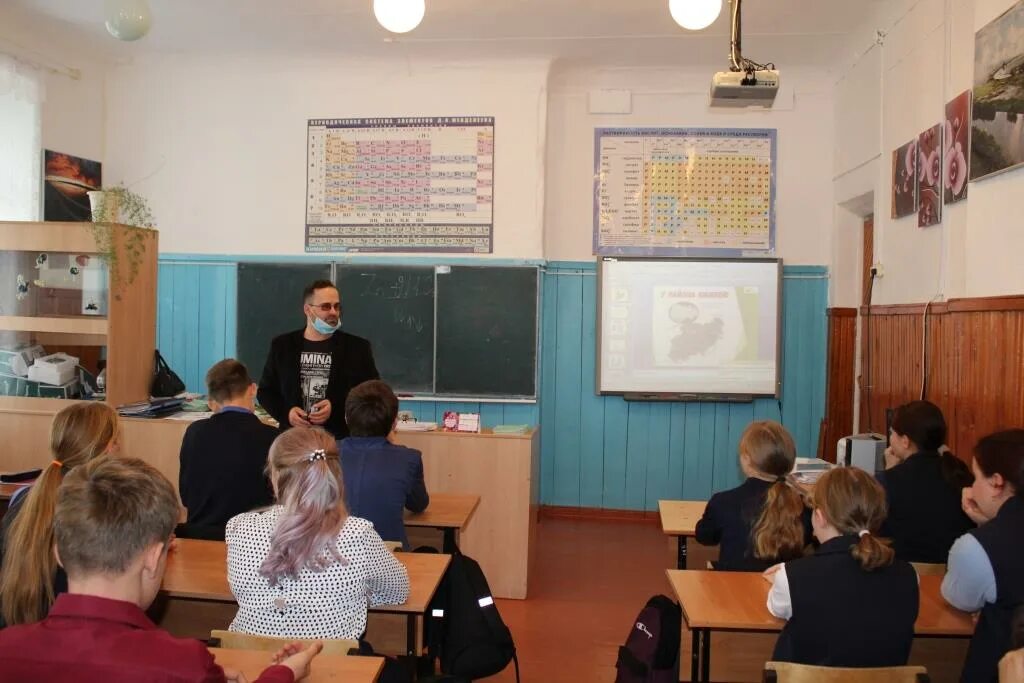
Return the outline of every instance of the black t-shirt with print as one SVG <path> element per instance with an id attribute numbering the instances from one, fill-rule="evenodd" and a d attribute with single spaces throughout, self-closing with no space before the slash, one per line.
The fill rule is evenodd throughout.
<path id="1" fill-rule="evenodd" d="M 333 357 L 330 339 L 322 341 L 316 341 L 304 340 L 302 351 L 300 355 L 300 383 L 303 399 L 303 408 L 307 415 L 315 404 L 326 398 Z"/>

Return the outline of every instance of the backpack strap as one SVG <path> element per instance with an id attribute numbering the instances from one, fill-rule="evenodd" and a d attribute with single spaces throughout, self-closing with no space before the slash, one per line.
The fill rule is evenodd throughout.
<path id="1" fill-rule="evenodd" d="M 515 650 L 513 647 L 512 658 L 515 670 L 516 679 L 516 683 L 520 683 L 520 677 L 518 661 L 517 655 Z"/>

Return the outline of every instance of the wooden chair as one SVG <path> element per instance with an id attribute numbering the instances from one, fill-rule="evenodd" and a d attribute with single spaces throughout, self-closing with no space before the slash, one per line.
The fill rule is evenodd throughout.
<path id="1" fill-rule="evenodd" d="M 925 667 L 912 666 L 877 668 L 848 668 L 826 667 L 777 662 L 766 662 L 763 679 L 763 683 L 931 683 Z"/>
<path id="2" fill-rule="evenodd" d="M 242 633 L 216 629 L 211 631 L 211 639 L 219 640 L 219 647 L 230 649 L 240 649 L 276 652 L 289 643 L 299 642 L 305 644 L 313 643 L 318 640 L 323 643 L 322 654 L 346 656 L 350 649 L 358 649 L 358 641 L 346 639 L 316 639 L 282 638 Z"/>
<path id="3" fill-rule="evenodd" d="M 911 564 L 919 576 L 932 575 L 942 576 L 946 574 L 947 568 L 945 564 L 911 562 Z"/>

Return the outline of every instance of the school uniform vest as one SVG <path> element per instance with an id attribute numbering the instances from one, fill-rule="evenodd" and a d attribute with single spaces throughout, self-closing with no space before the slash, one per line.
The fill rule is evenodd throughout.
<path id="1" fill-rule="evenodd" d="M 852 667 L 878 667 L 906 665 L 912 644 L 919 603 L 919 590 L 916 572 L 907 562 L 896 560 L 889 566 L 866 572 L 849 552 L 859 538 L 855 536 L 842 536 L 823 543 L 815 555 L 790 562 L 785 565 L 791 596 L 792 616 L 781 633 L 774 654 L 774 660 L 825 666 Z"/>
<path id="2" fill-rule="evenodd" d="M 1016 495 L 1004 503 L 993 520 L 970 532 L 978 541 L 988 556 L 993 568 L 996 584 L 996 603 L 986 603 L 982 610 L 968 652 L 961 680 L 965 683 L 986 683 L 997 681 L 998 661 L 1010 649 L 1012 617 L 1015 608 L 1024 603 L 1024 523 L 1024 499 Z"/>

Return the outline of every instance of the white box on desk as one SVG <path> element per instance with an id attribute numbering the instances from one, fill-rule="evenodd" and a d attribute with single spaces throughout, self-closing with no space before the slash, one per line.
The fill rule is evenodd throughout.
<path id="1" fill-rule="evenodd" d="M 63 386 L 76 379 L 77 368 L 79 363 L 79 359 L 62 352 L 58 352 L 50 355 L 37 358 L 28 370 L 28 380 L 50 385 Z"/>

